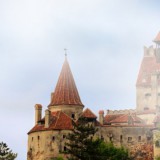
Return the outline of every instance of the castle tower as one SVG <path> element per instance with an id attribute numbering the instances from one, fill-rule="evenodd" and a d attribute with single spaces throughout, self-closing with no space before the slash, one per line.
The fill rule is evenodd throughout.
<path id="1" fill-rule="evenodd" d="M 54 93 L 51 94 L 51 101 L 48 107 L 51 112 L 60 110 L 62 111 L 71 117 L 75 119 L 77 118 L 82 111 L 84 106 L 81 101 L 76 85 L 68 62 L 67 57 L 65 57 L 65 60 L 59 77 Z"/>
<path id="2" fill-rule="evenodd" d="M 66 135 L 71 132 L 73 128 L 72 121 L 77 119 L 80 115 L 82 115 L 84 105 L 82 104 L 76 85 L 66 57 L 55 89 L 55 92 L 51 94 L 51 101 L 49 105 L 48 104 L 48 109 L 45 110 L 45 115 L 46 116 L 42 117 L 42 107 L 40 104 L 36 104 L 35 107 L 35 125 L 28 133 L 28 147 L 27 160 L 50 160 L 51 158 L 58 157 L 61 152 L 65 151 L 66 147 L 65 146 L 65 139 Z"/>
<path id="3" fill-rule="evenodd" d="M 145 118 L 141 117 L 141 118 L 146 119 L 146 121 L 147 123 L 153 121 L 153 117 L 155 116 L 156 108 L 157 105 L 160 105 L 160 61 L 159 47 L 160 43 L 160 32 L 156 37 L 154 41 L 156 44 L 156 48 L 155 48 L 152 46 L 148 47 L 150 48 L 144 47 L 144 54 L 140 68 L 137 80 L 136 87 L 136 110 L 138 114 L 151 114 L 153 115 L 149 115 L 148 117 L 150 116 L 150 121 L 146 116 Z"/>

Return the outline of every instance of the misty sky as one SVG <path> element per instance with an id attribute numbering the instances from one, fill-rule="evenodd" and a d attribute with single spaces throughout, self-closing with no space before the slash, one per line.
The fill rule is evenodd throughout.
<path id="1" fill-rule="evenodd" d="M 68 60 L 78 88 L 81 99 L 84 105 L 92 110 L 97 114 L 98 110 L 136 108 L 136 97 L 135 86 L 139 68 L 143 55 L 143 47 L 153 45 L 152 41 L 160 30 L 160 23 L 159 19 L 160 11 L 160 2 L 155 0 L 61 0 L 0 0 L 0 110 L 0 141 L 6 142 L 13 151 L 18 153 L 18 160 L 25 160 L 27 152 L 27 132 L 34 126 L 34 106 L 37 102 L 43 105 L 43 111 L 50 102 L 50 93 L 54 90 L 64 59 L 64 48 L 68 48 Z"/>

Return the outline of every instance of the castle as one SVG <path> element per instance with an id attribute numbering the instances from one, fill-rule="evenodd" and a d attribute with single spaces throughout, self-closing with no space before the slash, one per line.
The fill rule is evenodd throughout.
<path id="1" fill-rule="evenodd" d="M 81 101 L 73 76 L 66 56 L 55 90 L 51 95 L 51 100 L 45 112 L 45 116 L 42 118 L 42 108 L 41 104 L 35 104 L 35 125 L 28 133 L 28 147 L 27 160 L 48 160 L 51 158 L 60 156 L 61 151 L 66 151 L 65 143 L 67 134 L 72 131 L 73 127 L 72 124 L 72 120 L 77 120 L 81 115 L 91 120 L 94 125 L 98 128 L 98 132 L 94 136 L 99 138 L 103 138 L 105 142 L 112 142 L 116 146 L 123 146 L 128 149 L 131 156 L 136 157 L 133 159 L 142 160 L 152 160 L 160 154 L 160 133 L 157 127 L 159 126 L 160 118 L 160 46 L 160 32 L 156 37 L 154 41 L 156 43 L 156 47 L 144 47 L 144 54 L 137 79 L 136 88 L 136 109 L 132 110 L 107 110 L 107 114 L 105 116 L 103 110 L 99 110 L 99 120 L 97 120 L 97 116 L 88 108 L 84 109 L 84 105 Z"/>

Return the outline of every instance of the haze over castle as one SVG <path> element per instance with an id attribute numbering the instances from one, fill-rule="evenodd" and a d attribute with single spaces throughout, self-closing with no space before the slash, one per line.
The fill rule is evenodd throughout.
<path id="1" fill-rule="evenodd" d="M 45 110 L 45 118 L 42 117 L 42 107 L 39 103 L 35 105 L 35 125 L 28 133 L 28 147 L 27 160 L 48 160 L 53 157 L 58 157 L 61 153 L 61 151 L 65 151 L 66 149 L 65 143 L 67 134 L 71 132 L 73 128 L 72 124 L 72 120 L 77 121 L 79 117 L 83 116 L 87 118 L 89 122 L 98 128 L 98 132 L 94 136 L 94 138 L 100 138 L 107 142 L 112 142 L 116 146 L 123 146 L 126 148 L 128 148 L 131 156 L 135 157 L 136 160 L 140 159 L 151 160 L 160 154 L 160 148 L 159 150 L 160 143 L 159 139 L 156 139 L 156 135 L 160 133 L 159 132 L 156 127 L 160 124 L 160 85 L 159 81 L 160 73 L 159 69 L 160 65 L 159 52 L 160 54 L 160 32 L 156 37 L 154 41 L 156 44 L 156 49 L 152 46 L 148 48 L 146 46 L 144 49 L 144 56 L 141 65 L 138 77 L 136 86 L 137 104 L 135 110 L 121 110 L 117 111 L 108 110 L 105 116 L 103 110 L 99 110 L 99 120 L 98 122 L 97 117 L 90 109 L 86 108 L 84 111 L 84 106 L 81 100 L 71 71 L 66 57 L 56 86 L 55 91 L 51 95 L 51 100 L 48 106 L 48 109 Z"/>

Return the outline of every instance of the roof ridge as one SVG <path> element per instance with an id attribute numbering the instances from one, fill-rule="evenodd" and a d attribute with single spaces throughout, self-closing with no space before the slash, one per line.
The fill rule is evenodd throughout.
<path id="1" fill-rule="evenodd" d="M 57 117 L 54 128 L 55 128 L 57 123 L 58 123 L 58 119 L 61 111 L 56 111 L 58 112 L 58 116 L 55 117 Z"/>

